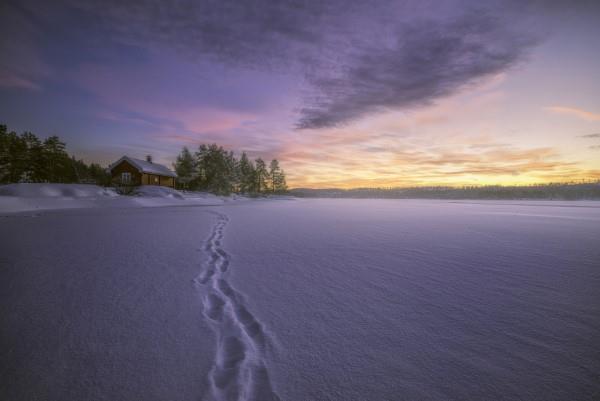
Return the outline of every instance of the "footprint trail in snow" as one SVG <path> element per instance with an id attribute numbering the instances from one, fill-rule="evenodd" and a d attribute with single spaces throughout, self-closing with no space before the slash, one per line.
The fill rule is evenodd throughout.
<path id="1" fill-rule="evenodd" d="M 210 394 L 208 399 L 218 401 L 260 401 L 280 400 L 272 388 L 264 360 L 265 349 L 270 341 L 262 325 L 245 306 L 244 299 L 227 281 L 230 263 L 230 257 L 222 245 L 225 227 L 230 219 L 224 214 L 216 212 L 217 220 L 209 237 L 205 242 L 203 249 L 208 255 L 201 273 L 194 281 L 201 286 L 203 294 L 203 314 L 215 333 L 217 339 L 215 360 L 209 376 Z"/>

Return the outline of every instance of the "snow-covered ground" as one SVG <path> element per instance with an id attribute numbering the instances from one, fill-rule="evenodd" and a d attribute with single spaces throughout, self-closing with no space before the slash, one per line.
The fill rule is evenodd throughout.
<path id="1" fill-rule="evenodd" d="M 463 400 L 468 399 L 521 400 L 595 400 L 600 396 L 600 202 L 461 202 L 410 200 L 276 200 L 225 201 L 218 205 L 200 204 L 195 207 L 140 207 L 129 201 L 126 207 L 102 207 L 111 201 L 94 203 L 94 207 L 19 213 L 0 213 L 0 359 L 0 399 L 19 400 L 91 399 L 96 400 Z"/>
<path id="2" fill-rule="evenodd" d="M 187 206 L 210 205 L 218 205 L 230 200 L 230 198 L 222 198 L 211 194 L 199 192 L 181 192 L 167 187 L 153 186 L 143 186 L 136 189 L 132 196 L 121 196 L 114 189 L 101 187 L 95 185 L 75 184 L 46 184 L 27 183 L 23 184 L 0 185 L 0 213 L 12 213 L 30 211 L 61 209 L 112 207 L 122 208 L 127 207 Z"/>

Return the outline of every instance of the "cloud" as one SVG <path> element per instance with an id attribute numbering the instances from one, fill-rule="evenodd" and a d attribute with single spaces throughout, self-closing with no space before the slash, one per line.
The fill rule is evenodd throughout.
<path id="1" fill-rule="evenodd" d="M 392 138 L 374 133 L 370 138 L 367 132 L 331 128 L 320 130 L 307 130 L 304 135 L 294 136 L 276 154 L 289 173 L 288 181 L 294 186 L 325 187 L 396 186 L 425 185 L 465 185 L 475 183 L 524 184 L 550 181 L 558 179 L 567 180 L 593 177 L 592 173 L 581 164 L 565 158 L 558 149 L 551 147 L 523 147 L 480 135 L 450 136 L 439 134 L 420 143 L 412 143 L 412 137 Z M 345 135 L 353 137 L 354 141 L 348 143 L 337 142 L 335 146 L 331 146 L 332 141 Z"/>
<path id="2" fill-rule="evenodd" d="M 340 75 L 329 77 L 314 76 L 310 80 L 319 93 L 310 105 L 302 109 L 302 114 L 298 128 L 318 128 L 335 126 L 355 119 L 375 111 L 426 105 L 441 97 L 448 96 L 480 78 L 499 73 L 513 66 L 535 42 L 531 37 L 505 29 L 504 23 L 496 17 L 479 12 L 470 12 L 455 21 L 441 23 L 429 20 L 418 21 L 399 28 L 390 47 L 367 47 L 353 57 Z"/>
<path id="3" fill-rule="evenodd" d="M 39 91 L 43 88 L 42 81 L 52 75 L 52 71 L 35 49 L 36 39 L 36 27 L 34 22 L 21 14 L 19 4 L 10 2 L 0 5 L 0 55 L 0 87 L 22 89 L 32 91 Z"/>
<path id="4" fill-rule="evenodd" d="M 236 68 L 251 68 L 294 75 L 294 80 L 303 82 L 304 87 L 296 127 L 303 129 L 342 126 L 366 115 L 388 109 L 403 109 L 425 105 L 452 94 L 482 78 L 505 71 L 524 58 L 530 48 L 537 43 L 530 31 L 519 28 L 526 13 L 512 3 L 489 2 L 484 5 L 466 0 L 451 0 L 443 4 L 413 0 L 398 2 L 390 0 L 373 1 L 345 0 L 312 1 L 230 0 L 177 0 L 168 4 L 158 0 L 108 1 L 90 0 L 61 0 L 60 4 L 86 23 L 89 35 L 127 45 L 175 50 L 192 60 L 218 63 Z M 29 6 L 28 11 L 36 12 L 39 7 Z"/>
<path id="5" fill-rule="evenodd" d="M 588 134 L 579 136 L 582 138 L 589 138 L 593 139 L 596 138 L 600 138 L 600 133 L 595 133 L 591 134 Z"/>
<path id="6" fill-rule="evenodd" d="M 149 46 L 168 46 L 196 59 L 203 59 L 208 56 L 225 63 L 267 66 L 271 63 L 280 64 L 294 51 L 299 51 L 303 45 L 316 46 L 322 38 L 323 17 L 337 15 L 344 3 L 340 0 L 324 2 L 311 2 L 256 0 L 252 1 L 222 0 L 176 0 L 166 4 L 159 0 L 134 0 L 125 2 L 118 0 L 99 1 L 95 0 L 72 1 L 64 0 L 67 5 L 83 13 L 97 17 L 96 23 L 115 40 Z"/>
<path id="7" fill-rule="evenodd" d="M 42 88 L 36 83 L 31 80 L 11 73 L 7 71 L 0 70 L 0 87 L 10 88 L 14 88 L 38 91 Z"/>
<path id="8" fill-rule="evenodd" d="M 577 108 L 573 107 L 557 106 L 551 106 L 546 108 L 548 110 L 552 112 L 560 114 L 564 114 L 579 118 L 588 121 L 600 121 L 600 114 L 591 112 Z"/>
<path id="9" fill-rule="evenodd" d="M 600 145 L 593 145 L 589 146 L 590 149 L 595 150 L 600 150 Z"/>

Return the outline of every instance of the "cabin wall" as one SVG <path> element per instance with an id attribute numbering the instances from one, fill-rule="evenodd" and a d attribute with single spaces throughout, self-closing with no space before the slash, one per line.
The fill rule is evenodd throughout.
<path id="1" fill-rule="evenodd" d="M 161 184 L 159 185 L 167 186 L 173 188 L 175 187 L 175 182 L 173 177 L 161 177 Z"/>
<path id="2" fill-rule="evenodd" d="M 136 168 L 125 160 L 124 160 L 116 166 L 111 170 L 111 179 L 114 184 L 121 184 L 121 174 L 124 172 L 129 172 L 131 175 L 131 185 L 138 185 L 142 184 L 142 176 Z"/>
<path id="3" fill-rule="evenodd" d="M 150 174 L 144 173 L 141 178 L 142 185 L 157 185 L 170 187 L 174 188 L 175 184 L 173 177 L 169 177 Z"/>
<path id="4" fill-rule="evenodd" d="M 131 175 L 131 181 L 130 185 L 157 185 L 175 188 L 175 182 L 173 177 L 161 176 L 155 174 L 141 173 L 131 164 L 125 160 L 124 160 L 111 170 L 112 180 L 113 184 L 121 184 L 121 174 L 128 171 Z"/>

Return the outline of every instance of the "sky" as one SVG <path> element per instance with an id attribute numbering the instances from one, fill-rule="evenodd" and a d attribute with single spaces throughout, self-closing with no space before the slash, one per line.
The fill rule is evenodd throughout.
<path id="1" fill-rule="evenodd" d="M 0 122 L 16 132 L 31 131 L 41 137 L 58 134 L 75 157 L 107 165 L 123 155 L 142 158 L 151 153 L 156 161 L 170 166 L 183 146 L 194 150 L 202 143 L 216 143 L 236 152 L 267 159 L 277 158 L 286 172 L 289 187 L 331 188 L 454 185 L 526 184 L 600 179 L 600 1 L 582 1 L 360 0 L 303 1 L 159 0 L 107 1 L 87 0 L 25 1 L 7 0 L 0 3 Z"/>

